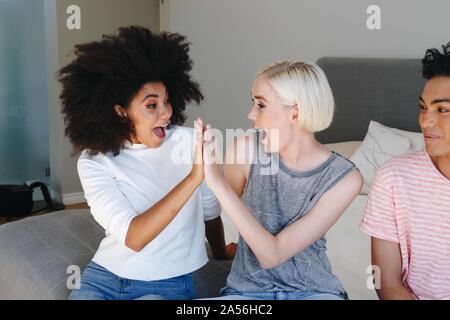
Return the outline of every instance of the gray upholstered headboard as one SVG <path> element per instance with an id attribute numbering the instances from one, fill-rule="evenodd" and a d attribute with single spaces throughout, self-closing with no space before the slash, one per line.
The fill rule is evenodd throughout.
<path id="1" fill-rule="evenodd" d="M 364 58 L 341 58 L 323 57 L 316 62 L 325 72 L 332 88 L 336 104 L 336 112 L 332 126 L 326 130 L 315 135 L 323 143 L 331 143 L 345 141 L 361 141 L 365 137 L 370 120 L 374 120 L 387 126 L 410 131 L 420 131 L 417 120 L 418 114 L 418 99 L 422 91 L 424 83 L 421 73 L 421 63 L 419 59 L 386 59 Z"/>

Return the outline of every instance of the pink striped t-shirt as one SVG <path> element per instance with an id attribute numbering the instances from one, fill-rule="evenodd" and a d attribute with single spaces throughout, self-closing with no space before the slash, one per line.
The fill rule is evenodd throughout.
<path id="1" fill-rule="evenodd" d="M 402 280 L 418 299 L 450 299 L 450 181 L 435 166 L 425 151 L 418 152 L 392 158 L 379 169 L 369 194 L 364 217 L 360 226 L 361 230 L 371 236 L 392 242 L 399 243 L 402 257 Z"/>

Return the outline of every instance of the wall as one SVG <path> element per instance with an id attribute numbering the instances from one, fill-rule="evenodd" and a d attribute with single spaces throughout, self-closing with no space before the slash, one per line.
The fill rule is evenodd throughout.
<path id="1" fill-rule="evenodd" d="M 192 126 L 194 117 L 201 115 L 220 129 L 231 128 L 247 128 L 252 125 L 246 118 L 250 107 L 250 91 L 255 72 L 263 65 L 277 60 L 294 58 L 313 61 L 323 56 L 379 57 L 422 57 L 426 48 L 438 46 L 449 41 L 450 20 L 448 16 L 450 9 L 450 1 L 446 0 L 423 1 L 419 0 L 341 0 L 337 1 L 321 0 L 227 0 L 172 0 L 166 4 L 170 12 L 170 30 L 185 34 L 192 43 L 192 57 L 194 61 L 194 76 L 201 84 L 206 100 L 199 109 L 191 107 L 187 124 Z M 368 30 L 366 26 L 367 17 L 366 10 L 372 3 L 381 7 L 381 30 Z"/>
<path id="2" fill-rule="evenodd" d="M 119 27 L 130 25 L 140 25 L 157 32 L 159 31 L 159 0 L 153 0 L 62 0 L 46 0 L 46 22 L 48 70 L 47 74 L 49 86 L 49 110 L 50 152 L 51 181 L 53 189 L 62 196 L 64 203 L 68 204 L 84 201 L 76 167 L 78 155 L 71 156 L 73 151 L 70 143 L 64 135 L 64 125 L 61 113 L 61 106 L 58 98 L 60 90 L 59 84 L 56 80 L 57 71 L 73 59 L 72 50 L 76 44 L 99 40 L 103 34 L 115 33 Z M 66 20 L 69 15 L 65 11 L 69 5 L 78 5 L 81 10 L 81 30 L 69 30 L 66 26 Z"/>
<path id="3" fill-rule="evenodd" d="M 159 5 L 160 9 L 160 13 L 159 17 L 160 19 L 160 30 L 163 31 L 168 31 L 171 29 L 170 16 L 171 13 L 170 0 L 160 0 L 160 4 Z"/>

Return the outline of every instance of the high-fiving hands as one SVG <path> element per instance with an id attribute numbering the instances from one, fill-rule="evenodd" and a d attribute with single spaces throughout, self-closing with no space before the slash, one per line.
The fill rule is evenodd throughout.
<path id="1" fill-rule="evenodd" d="M 225 185 L 226 181 L 223 175 L 221 166 L 222 162 L 222 154 L 217 141 L 213 134 L 213 130 L 209 124 L 204 124 L 202 119 L 198 118 L 195 122 L 195 127 L 197 139 L 196 140 L 196 144 L 195 159 L 193 169 L 195 175 L 202 180 L 204 179 L 209 188 L 214 192 L 215 188 L 221 185 Z M 220 250 L 220 255 L 214 257 L 221 260 L 232 260 L 236 254 L 237 244 L 232 242 L 225 246 L 224 251 Z"/>
<path id="2" fill-rule="evenodd" d="M 197 136 L 195 157 L 195 161 L 194 165 L 196 170 L 200 171 L 200 168 L 203 168 L 201 177 L 203 177 L 206 183 L 211 189 L 221 183 L 226 183 L 222 171 L 221 165 L 223 162 L 222 153 L 219 147 L 217 139 L 214 137 L 211 125 L 205 124 L 201 118 L 197 118 L 195 125 Z M 200 173 L 198 173 L 199 177 Z"/>

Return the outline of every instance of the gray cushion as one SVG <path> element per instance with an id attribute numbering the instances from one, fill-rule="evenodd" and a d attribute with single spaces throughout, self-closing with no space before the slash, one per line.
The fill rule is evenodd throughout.
<path id="1" fill-rule="evenodd" d="M 194 281 L 196 285 L 196 291 L 198 299 L 202 298 L 215 297 L 219 296 L 219 292 L 221 288 L 225 285 L 227 277 L 230 271 L 232 261 L 221 261 L 210 258 L 209 262 L 204 266 L 200 269 L 193 273 Z"/>
<path id="2" fill-rule="evenodd" d="M 318 64 L 325 72 L 334 94 L 336 105 L 335 118 L 330 128 L 316 134 L 317 138 L 323 143 L 333 143 L 345 141 L 362 141 L 365 136 L 371 119 L 387 126 L 408 131 L 420 131 L 417 120 L 419 110 L 418 105 L 418 99 L 424 86 L 424 80 L 421 75 L 421 63 L 419 59 L 391 59 L 369 58 L 341 58 L 325 57 L 318 60 Z"/>
<path id="3" fill-rule="evenodd" d="M 79 266 L 82 271 L 92 258 L 100 242 L 104 237 L 104 231 L 93 219 L 87 208 L 83 210 L 66 210 L 40 216 L 32 217 L 0 226 L 0 299 L 67 299 L 71 291 L 67 287 L 67 281 L 69 274 L 66 273 L 68 266 L 73 265 Z M 230 266 L 230 262 L 217 261 L 211 260 L 208 264 L 194 273 L 194 277 L 199 298 L 217 296 L 220 288 L 224 285 Z"/>

